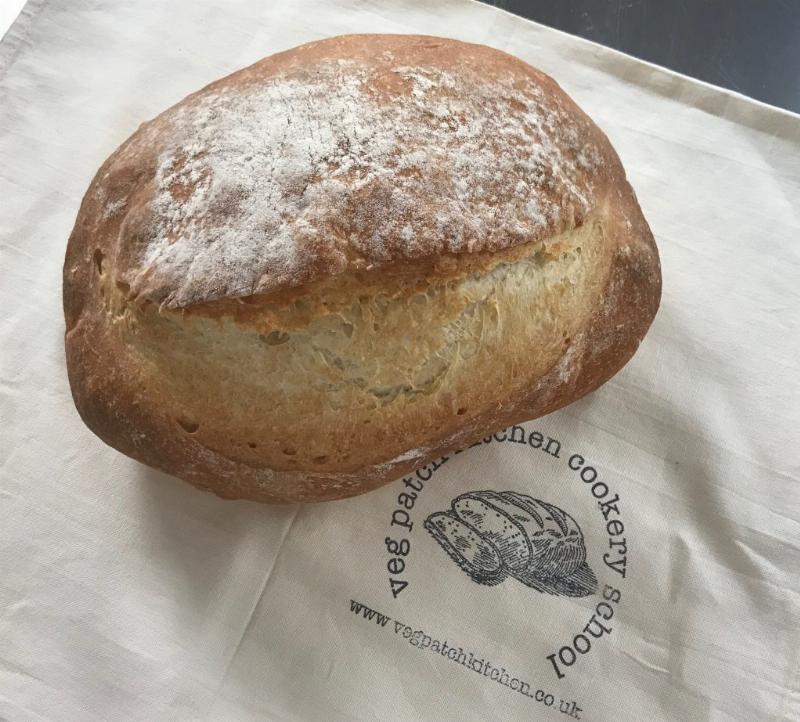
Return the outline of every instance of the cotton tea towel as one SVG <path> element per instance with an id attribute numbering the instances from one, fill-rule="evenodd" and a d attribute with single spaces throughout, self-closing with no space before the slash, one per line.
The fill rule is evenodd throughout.
<path id="1" fill-rule="evenodd" d="M 800 334 L 800 121 L 796 117 L 478 4 L 461 1 L 202 0 L 174 3 L 32 0 L 0 45 L 0 265 L 0 718 L 12 721 L 180 720 L 798 720 L 798 654 L 800 650 Z M 506 430 L 364 497 L 316 506 L 276 508 L 222 501 L 126 459 L 91 436 L 73 409 L 65 374 L 60 290 L 64 248 L 83 193 L 100 162 L 141 123 L 204 84 L 267 55 L 320 37 L 353 32 L 429 33 L 484 43 L 511 53 L 551 74 L 606 132 L 619 152 L 659 244 L 664 274 L 663 307 L 633 362 L 599 391 L 556 414 Z"/>

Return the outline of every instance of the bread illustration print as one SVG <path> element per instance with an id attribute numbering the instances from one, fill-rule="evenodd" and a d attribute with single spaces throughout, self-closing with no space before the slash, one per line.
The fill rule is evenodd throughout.
<path id="1" fill-rule="evenodd" d="M 509 576 L 540 592 L 560 596 L 583 597 L 594 593 L 597 588 L 597 579 L 586 561 L 586 550 L 582 532 L 576 521 L 563 510 L 553 505 L 516 492 L 472 491 L 452 499 L 450 511 L 432 513 L 425 521 L 425 527 L 441 547 L 472 580 L 480 584 L 496 585 Z"/>

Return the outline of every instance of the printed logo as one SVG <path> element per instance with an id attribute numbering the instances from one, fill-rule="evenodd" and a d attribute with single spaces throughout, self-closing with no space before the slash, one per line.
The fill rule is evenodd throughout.
<path id="1" fill-rule="evenodd" d="M 447 554 L 474 582 L 486 585 L 496 585 L 510 577 L 539 592 L 560 596 L 581 597 L 596 593 L 597 579 L 586 561 L 586 550 L 582 532 L 576 520 L 558 507 L 517 492 L 474 491 L 453 498 L 450 511 L 433 513 L 424 521 L 424 526 Z"/>
<path id="2" fill-rule="evenodd" d="M 575 720 L 591 714 L 560 685 L 579 674 L 585 659 L 610 652 L 624 595 L 624 585 L 629 573 L 628 531 L 623 518 L 625 508 L 614 481 L 591 462 L 591 452 L 570 448 L 571 443 L 539 431 L 515 425 L 423 466 L 396 482 L 382 537 L 383 562 L 387 595 L 379 610 L 349 597 L 350 613 L 380 629 L 382 634 L 408 644 L 419 653 L 436 655 L 510 691 Z M 475 624 L 482 625 L 480 639 L 497 630 L 498 649 L 519 647 L 515 662 L 502 663 L 470 640 Z M 453 590 L 459 583 L 480 585 L 464 596 L 464 625 L 453 634 Z M 437 631 L 440 607 L 426 604 L 436 585 L 441 585 L 448 607 L 451 635 Z M 526 619 L 535 610 L 537 625 L 523 638 L 508 640 L 508 624 L 514 614 Z M 499 614 L 478 614 L 490 600 L 495 600 Z M 477 454 L 491 446 L 491 455 L 466 460 L 466 455 Z M 415 588 L 426 589 L 422 598 L 411 600 Z M 503 594 L 515 587 L 524 594 Z"/>

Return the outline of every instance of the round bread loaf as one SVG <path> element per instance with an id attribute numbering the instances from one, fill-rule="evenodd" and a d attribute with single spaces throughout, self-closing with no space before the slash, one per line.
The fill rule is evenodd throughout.
<path id="1" fill-rule="evenodd" d="M 274 502 L 318 501 L 362 493 L 509 424 L 551 412 L 601 385 L 630 359 L 656 313 L 661 291 L 658 251 L 617 156 L 604 135 L 551 78 L 516 58 L 487 47 L 425 36 L 353 35 L 319 41 L 277 54 L 207 86 L 140 127 L 100 168 L 83 201 L 67 250 L 64 272 L 67 365 L 75 403 L 84 421 L 99 437 L 123 453 L 225 497 Z"/>

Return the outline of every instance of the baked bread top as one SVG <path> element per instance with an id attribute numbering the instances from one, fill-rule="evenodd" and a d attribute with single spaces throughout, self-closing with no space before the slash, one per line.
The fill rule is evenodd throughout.
<path id="1" fill-rule="evenodd" d="M 93 217 L 91 233 L 118 279 L 129 286 L 132 297 L 173 308 L 279 291 L 340 273 L 488 251 L 493 252 L 546 239 L 584 223 L 623 175 L 617 159 L 598 129 L 549 77 L 511 56 L 483 46 L 430 37 L 395 35 L 353 35 L 315 42 L 270 57 L 210 85 L 140 127 L 102 167 L 84 213 Z"/>

